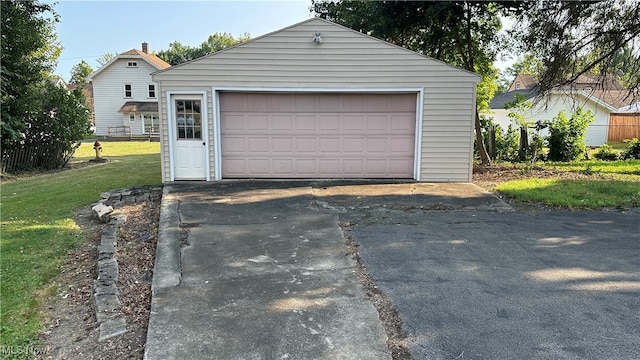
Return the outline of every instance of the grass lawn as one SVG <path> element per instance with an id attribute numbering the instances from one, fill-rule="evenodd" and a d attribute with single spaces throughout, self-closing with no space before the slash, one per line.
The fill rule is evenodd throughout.
<path id="1" fill-rule="evenodd" d="M 532 201 L 549 205 L 571 208 L 623 208 L 640 206 L 640 160 L 615 161 L 611 162 L 595 160 L 567 163 L 537 163 L 537 167 L 566 175 L 562 176 L 538 178 L 535 173 L 531 176 L 505 182 L 496 186 L 496 190 L 517 200 L 528 202 Z M 572 173 L 577 176 L 565 176 Z"/>
<path id="2" fill-rule="evenodd" d="M 0 199 L 1 224 L 0 251 L 0 325 L 0 347 L 38 346 L 37 334 L 43 323 L 41 309 L 42 299 L 57 292 L 50 282 L 59 272 L 59 267 L 69 249 L 85 237 L 73 220 L 75 210 L 98 201 L 102 192 L 120 188 L 142 185 L 161 185 L 159 143 L 147 142 L 104 142 L 103 156 L 109 159 L 109 163 L 80 167 L 62 171 L 23 177 L 2 184 Z M 84 142 L 76 152 L 73 162 L 85 162 L 94 157 L 93 142 Z"/>

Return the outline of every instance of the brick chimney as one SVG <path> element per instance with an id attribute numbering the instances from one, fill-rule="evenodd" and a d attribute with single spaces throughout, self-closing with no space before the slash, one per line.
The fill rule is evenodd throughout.
<path id="1" fill-rule="evenodd" d="M 142 52 L 146 54 L 148 54 L 148 43 L 144 42 L 142 44 Z"/>

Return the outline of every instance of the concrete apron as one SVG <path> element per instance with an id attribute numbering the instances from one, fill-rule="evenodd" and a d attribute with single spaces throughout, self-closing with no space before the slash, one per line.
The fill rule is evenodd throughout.
<path id="1" fill-rule="evenodd" d="M 285 182 L 284 188 L 273 190 L 271 185 L 244 185 L 237 183 L 169 185 L 165 187 L 153 284 L 152 305 L 144 359 L 390 359 L 384 331 L 374 307 L 366 297 L 354 273 L 354 260 L 349 257 L 335 210 L 312 205 L 312 187 Z"/>

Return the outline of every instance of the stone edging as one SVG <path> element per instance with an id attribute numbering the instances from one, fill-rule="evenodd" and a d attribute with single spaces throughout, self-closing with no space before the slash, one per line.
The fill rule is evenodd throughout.
<path id="1" fill-rule="evenodd" d="M 115 212 L 113 208 L 143 201 L 160 199 L 162 192 L 162 187 L 137 187 L 135 188 L 122 189 L 101 193 L 101 200 L 92 206 L 92 210 L 99 220 L 106 223 L 102 231 L 101 240 L 98 249 L 97 279 L 94 280 L 92 293 L 96 314 L 96 320 L 100 327 L 99 342 L 122 334 L 127 331 L 125 317 L 121 310 L 117 285 L 119 271 L 116 256 L 117 231 L 120 225 L 126 221 L 126 215 Z"/>

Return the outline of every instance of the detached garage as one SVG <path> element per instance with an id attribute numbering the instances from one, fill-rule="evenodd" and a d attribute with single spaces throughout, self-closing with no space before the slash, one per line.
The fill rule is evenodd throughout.
<path id="1" fill-rule="evenodd" d="M 413 179 L 419 181 L 470 181 L 472 172 L 473 126 L 475 111 L 475 87 L 479 76 L 321 19 L 314 18 L 250 41 L 186 63 L 153 73 L 153 80 L 159 84 L 161 121 L 162 181 L 197 180 L 213 181 L 236 178 L 371 178 Z"/>

